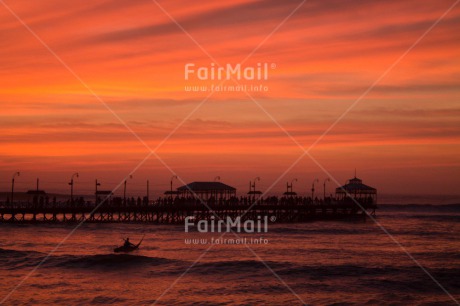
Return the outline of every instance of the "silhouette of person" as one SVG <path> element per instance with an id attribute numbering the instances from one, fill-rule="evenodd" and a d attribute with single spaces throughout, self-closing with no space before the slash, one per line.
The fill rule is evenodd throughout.
<path id="1" fill-rule="evenodd" d="M 124 247 L 132 247 L 135 245 L 133 244 L 129 241 L 129 237 L 125 239 Z"/>

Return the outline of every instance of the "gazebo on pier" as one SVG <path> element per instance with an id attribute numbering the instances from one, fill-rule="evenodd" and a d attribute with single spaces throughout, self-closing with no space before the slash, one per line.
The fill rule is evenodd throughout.
<path id="1" fill-rule="evenodd" d="M 185 197 L 197 197 L 204 200 L 207 200 L 211 198 L 218 199 L 227 199 L 236 196 L 236 188 L 230 186 L 220 182 L 193 182 L 186 185 L 177 188 L 178 195 Z"/>
<path id="2" fill-rule="evenodd" d="M 358 201 L 362 204 L 366 204 L 375 205 L 377 204 L 377 190 L 374 188 L 367 185 L 363 184 L 361 179 L 355 177 L 351 179 L 344 185 L 336 189 L 336 199 L 339 201 L 345 201 L 351 197 L 352 198 Z"/>

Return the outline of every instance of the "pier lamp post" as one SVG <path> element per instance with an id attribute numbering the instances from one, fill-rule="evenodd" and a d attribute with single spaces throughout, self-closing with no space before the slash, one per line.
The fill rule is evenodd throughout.
<path id="1" fill-rule="evenodd" d="M 147 193 L 147 197 L 146 195 L 147 199 L 147 205 L 149 202 L 149 192 L 150 194 L 149 185 L 149 180 L 147 180 L 147 185 L 146 183 L 147 187 L 147 191 L 146 189 Z"/>
<path id="2" fill-rule="evenodd" d="M 294 178 L 291 182 L 291 192 L 293 192 L 293 182 L 297 182 L 297 178 Z"/>
<path id="3" fill-rule="evenodd" d="M 311 188 L 312 194 L 312 201 L 314 200 L 315 184 L 315 182 L 319 183 L 319 178 L 318 180 L 317 178 L 313 180 L 312 185 L 312 190 Z"/>
<path id="4" fill-rule="evenodd" d="M 256 194 L 256 181 L 260 181 L 260 177 L 255 177 L 251 186 L 251 181 L 250 184 L 250 190 L 251 192 L 251 188 L 252 186 L 253 194 L 253 201 L 255 200 Z"/>
<path id="5" fill-rule="evenodd" d="M 178 179 L 177 175 L 175 175 L 171 177 L 170 184 L 170 190 L 171 200 L 173 197 L 173 181 L 174 179 Z"/>
<path id="6" fill-rule="evenodd" d="M 255 177 L 257 178 L 254 178 L 253 185 L 253 189 L 255 193 L 256 190 L 256 181 L 260 181 L 260 177 Z"/>
<path id="7" fill-rule="evenodd" d="M 70 192 L 71 200 L 71 205 L 73 206 L 74 201 L 73 200 L 73 193 L 74 181 L 74 177 L 79 177 L 79 174 L 78 173 L 74 173 L 71 177 L 71 179 L 69 183 L 67 184 L 69 184 L 71 188 Z"/>
<path id="8" fill-rule="evenodd" d="M 125 179 L 124 182 L 124 195 L 123 193 L 124 197 L 123 195 L 124 202 L 123 202 L 126 207 L 126 193 L 127 179 Z M 129 175 L 129 178 L 132 179 L 132 175 Z"/>
<path id="9" fill-rule="evenodd" d="M 98 182 L 97 178 L 95 181 L 95 204 L 97 207 L 98 203 L 98 186 L 102 185 Z"/>
<path id="10" fill-rule="evenodd" d="M 215 182 L 220 181 L 221 177 L 220 176 L 216 176 L 214 179 Z"/>
<path id="11" fill-rule="evenodd" d="M 326 197 L 326 182 L 330 182 L 330 178 L 326 178 L 324 181 L 323 186 L 323 198 L 325 201 Z"/>
<path id="12" fill-rule="evenodd" d="M 289 185 L 288 181 L 286 184 L 287 188 L 285 195 L 286 194 L 287 196 L 290 192 L 291 193 L 290 195 L 294 194 L 293 193 L 293 182 L 297 182 L 297 178 L 294 178 Z"/>
<path id="13" fill-rule="evenodd" d="M 20 176 L 20 172 L 16 172 L 13 174 L 12 181 L 11 196 L 11 207 L 14 203 L 14 186 L 15 178 L 16 176 Z"/>

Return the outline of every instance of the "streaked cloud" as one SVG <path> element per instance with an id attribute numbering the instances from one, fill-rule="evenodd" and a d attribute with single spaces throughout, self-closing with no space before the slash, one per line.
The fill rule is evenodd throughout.
<path id="1" fill-rule="evenodd" d="M 307 148 L 393 63 L 430 27 L 453 2 L 427 1 L 333 1 L 308 1 L 247 60 L 248 66 L 263 62 L 276 64 L 267 82 L 269 92 L 252 94 L 288 132 Z M 20 0 L 6 2 L 68 65 L 78 76 L 150 146 L 155 148 L 209 93 L 184 91 L 184 64 L 191 62 L 208 67 L 212 61 L 182 30 L 151 1 L 100 0 L 93 2 L 31 1 Z M 103 172 L 109 177 L 116 177 L 142 159 L 149 152 L 129 131 L 6 10 L 0 7 L 0 33 L 3 43 L 0 53 L 0 129 L 0 171 L 10 172 L 18 168 L 29 169 L 38 172 L 84 169 L 92 173 Z M 431 167 L 428 173 L 445 173 L 445 166 L 458 167 L 460 139 L 459 121 L 460 73 L 460 8 L 456 6 L 311 152 L 320 155 L 330 171 L 345 171 L 347 167 L 370 168 L 376 176 L 389 176 L 382 168 L 403 172 L 405 167 Z M 240 93 L 215 93 L 157 152 L 186 177 L 198 176 L 225 169 L 236 184 L 243 170 L 273 178 L 302 152 L 248 97 Z M 235 1 L 205 1 L 198 2 L 164 1 L 159 2 L 203 48 L 222 64 L 239 62 L 258 46 L 301 1 L 297 0 Z M 170 175 L 158 161 L 150 161 L 146 169 L 155 169 L 161 179 Z M 304 162 L 301 167 L 312 169 L 314 165 Z M 459 181 L 451 173 L 449 179 Z"/>

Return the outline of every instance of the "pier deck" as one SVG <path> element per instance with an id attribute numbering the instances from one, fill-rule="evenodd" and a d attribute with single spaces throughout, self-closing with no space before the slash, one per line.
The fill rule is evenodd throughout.
<path id="1" fill-rule="evenodd" d="M 241 220 L 255 220 L 261 216 L 268 216 L 272 222 L 306 222 L 318 220 L 333 220 L 365 218 L 367 214 L 364 209 L 370 214 L 375 215 L 376 204 L 360 202 L 361 207 L 352 201 L 325 203 L 321 201 L 308 203 L 304 201 L 295 199 L 283 201 L 276 199 L 259 201 L 253 205 L 251 201 L 245 201 L 237 200 L 217 203 L 208 200 L 206 207 L 202 202 L 192 199 L 174 200 L 165 200 L 147 204 L 131 203 L 127 205 L 115 205 L 111 203 L 104 203 L 98 207 L 93 203 L 77 206 L 64 203 L 56 203 L 39 206 L 28 203 L 17 203 L 11 206 L 5 205 L 0 206 L 0 223 L 37 223 L 41 222 L 54 223 L 88 222 L 99 223 L 138 222 L 165 224 L 182 224 L 187 216 L 193 216 L 195 220 L 207 220 L 231 217 L 235 218 L 241 215 Z"/>

